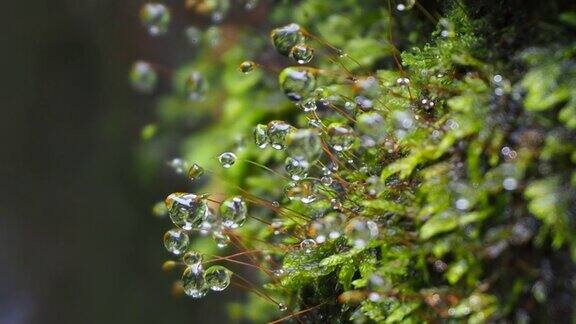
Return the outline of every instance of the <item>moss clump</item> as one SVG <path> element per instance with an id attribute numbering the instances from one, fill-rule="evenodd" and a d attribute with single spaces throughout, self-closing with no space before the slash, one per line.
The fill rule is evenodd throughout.
<path id="1" fill-rule="evenodd" d="M 574 320 L 576 240 L 575 232 L 576 180 L 576 7 L 568 1 L 552 1 L 544 9 L 541 2 L 445 1 L 421 1 L 411 10 L 397 11 L 392 3 L 377 1 L 344 1 L 304 0 L 295 5 L 281 3 L 259 7 L 274 25 L 297 23 L 307 46 L 314 47 L 314 58 L 305 70 L 315 82 L 304 82 L 305 93 L 284 95 L 274 71 L 292 64 L 284 47 L 275 52 L 264 30 L 270 27 L 256 12 L 251 18 L 258 23 L 220 26 L 225 39 L 215 46 L 204 45 L 189 67 L 182 67 L 175 76 L 176 94 L 162 97 L 159 104 L 160 128 L 149 146 L 162 147 L 185 127 L 199 128 L 194 135 L 182 139 L 180 148 L 185 157 L 211 171 L 207 181 L 194 189 L 210 192 L 209 202 L 217 204 L 219 194 L 243 196 L 249 204 L 249 220 L 239 229 L 218 230 L 218 242 L 229 239 L 230 254 L 257 250 L 243 261 L 261 269 L 261 275 L 249 278 L 262 284 L 263 289 L 243 306 L 230 305 L 232 317 L 260 322 L 286 316 L 291 320 L 309 323 L 328 322 L 517 321 Z M 297 164 L 308 175 L 304 180 L 291 181 L 284 170 L 287 152 L 262 145 L 262 126 L 279 119 L 297 128 L 309 128 L 322 138 L 323 155 Z M 200 71 L 210 86 L 202 101 L 187 101 L 181 93 L 190 71 Z M 349 128 L 346 134 L 353 136 L 343 150 L 332 147 L 334 131 L 328 131 L 331 124 Z M 219 168 L 215 156 L 231 149 L 239 160 L 229 171 Z M 210 239 L 197 239 L 190 248 L 214 255 Z M 257 68 L 244 76 L 237 68 L 245 60 L 256 61 Z M 258 123 L 259 145 L 252 144 L 251 134 Z M 288 310 L 282 314 L 269 300 L 284 304 Z M 218 227 L 218 215 L 213 214 L 211 231 Z M 314 239 L 314 244 L 299 245 L 304 239 Z M 299 86 L 297 77 L 290 83 Z"/>

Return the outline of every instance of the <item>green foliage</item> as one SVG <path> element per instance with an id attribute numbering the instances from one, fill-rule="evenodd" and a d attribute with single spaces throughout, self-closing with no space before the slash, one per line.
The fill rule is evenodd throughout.
<path id="1" fill-rule="evenodd" d="M 200 191 L 218 194 L 243 194 L 251 204 L 248 224 L 230 233 L 242 248 L 259 250 L 264 257 L 256 260 L 260 268 L 282 270 L 280 277 L 256 276 L 270 298 L 251 297 L 246 305 L 234 304 L 229 311 L 235 319 L 261 322 L 284 316 L 269 305 L 271 298 L 283 302 L 300 322 L 369 322 L 388 323 L 517 321 L 573 318 L 576 293 L 571 283 L 576 273 L 576 213 L 576 48 L 574 8 L 560 1 L 539 17 L 538 6 L 526 5 L 524 15 L 537 18 L 537 26 L 526 31 L 521 8 L 498 3 L 498 15 L 510 15 L 509 26 L 501 26 L 500 18 L 489 13 L 489 1 L 422 2 L 411 10 L 399 12 L 385 1 L 343 1 L 305 0 L 297 3 L 275 2 L 267 15 L 273 26 L 297 22 L 317 55 L 306 71 L 316 79 L 298 90 L 318 107 L 310 112 L 285 97 L 277 76 L 267 70 L 280 70 L 289 64 L 281 55 L 272 51 L 262 26 L 238 25 L 238 31 L 223 27 L 232 37 L 216 47 L 203 46 L 191 64 L 183 67 L 174 75 L 175 93 L 161 97 L 159 104 L 159 125 L 154 136 L 146 129 L 148 142 L 165 143 L 186 128 L 195 128 L 195 133 L 178 141 L 183 156 L 205 167 L 212 175 Z M 286 152 L 254 146 L 251 138 L 254 125 L 282 119 L 297 128 L 315 128 L 326 146 L 324 157 L 311 163 L 309 178 L 314 188 L 301 187 L 304 182 L 288 180 L 283 169 Z M 210 86 L 201 102 L 189 102 L 182 97 L 182 82 L 191 70 L 202 71 Z M 351 127 L 355 135 L 350 151 L 342 152 L 328 147 L 326 126 L 337 123 Z M 335 213 L 344 217 L 327 238 L 320 240 L 317 225 Z M 222 170 L 215 159 L 221 152 L 235 150 L 239 160 L 231 169 Z M 254 71 L 242 76 L 237 66 L 247 59 L 262 65 Z M 368 220 L 364 233 L 355 233 L 349 220 L 359 217 Z M 319 243 L 310 250 L 298 246 L 304 237 L 316 239 Z M 214 253 L 205 238 L 195 244 L 205 253 Z M 292 195 L 310 194 L 315 199 L 297 201 Z M 290 69 L 279 74 L 283 86 Z M 331 162 L 339 169 L 325 172 Z"/>

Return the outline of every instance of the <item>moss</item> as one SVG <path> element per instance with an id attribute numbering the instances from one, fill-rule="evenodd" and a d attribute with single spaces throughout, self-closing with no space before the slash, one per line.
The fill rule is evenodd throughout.
<path id="1" fill-rule="evenodd" d="M 400 13 L 383 1 L 339 1 L 303 0 L 296 5 L 282 2 L 270 6 L 269 18 L 274 26 L 294 22 L 304 27 L 317 56 L 311 64 L 318 67 L 316 88 L 312 93 L 318 110 L 306 113 L 283 95 L 272 70 L 291 64 L 264 42 L 268 25 L 240 25 L 237 30 L 225 25 L 221 28 L 231 39 L 215 48 L 205 46 L 191 65 L 203 72 L 211 87 L 201 103 L 190 103 L 171 93 L 161 100 L 159 124 L 173 128 L 194 126 L 198 130 L 180 141 L 183 155 L 211 170 L 221 170 L 214 157 L 226 150 L 235 150 L 242 161 L 229 170 L 217 172 L 201 190 L 216 193 L 247 195 L 252 204 L 250 213 L 267 224 L 280 217 L 283 221 L 279 234 L 254 218 L 235 234 L 246 249 L 256 249 L 281 264 L 284 274 L 278 279 L 256 277 L 273 299 L 281 300 L 301 323 L 331 322 L 514 321 L 574 320 L 576 240 L 575 234 L 576 174 L 576 67 L 575 6 L 568 1 L 535 2 L 451 1 L 423 1 L 411 10 Z M 322 177 L 322 164 L 336 163 L 341 166 L 330 174 L 330 184 L 317 183 L 316 201 L 306 204 L 285 198 L 284 188 L 289 182 L 277 173 L 283 173 L 284 152 L 252 145 L 251 132 L 255 124 L 282 119 L 301 129 L 318 118 L 322 123 L 315 127 L 326 141 L 325 127 L 334 121 L 354 128 L 356 136 L 350 152 L 339 153 L 327 148 L 325 156 L 309 171 L 314 179 Z M 338 226 L 339 238 L 320 243 L 310 254 L 297 246 L 303 237 L 314 237 L 310 224 L 335 212 L 343 214 L 347 221 L 359 215 L 376 223 L 379 234 L 364 246 L 356 246 L 344 223 Z M 233 318 L 260 322 L 281 317 L 265 300 L 252 297 L 246 307 L 231 306 Z M 364 110 L 383 116 L 377 138 L 359 125 Z M 236 70 L 243 60 L 257 61 L 261 68 L 244 76 Z M 160 127 L 152 141 L 164 141 L 170 132 Z M 179 85 L 190 68 L 184 66 L 175 78 Z M 262 268 L 278 267 L 264 258 L 257 260 Z M 345 102 L 355 102 L 349 111 Z"/>

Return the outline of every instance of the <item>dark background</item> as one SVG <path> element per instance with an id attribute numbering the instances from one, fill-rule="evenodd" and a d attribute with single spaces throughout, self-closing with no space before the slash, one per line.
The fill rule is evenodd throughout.
<path id="1" fill-rule="evenodd" d="M 169 192 L 169 180 L 144 177 L 135 165 L 141 127 L 154 120 L 154 98 L 135 95 L 127 83 L 127 73 L 133 61 L 139 57 L 171 63 L 179 52 L 166 50 L 168 40 L 154 40 L 147 36 L 139 23 L 137 15 L 142 2 L 125 0 L 40 0 L 4 2 L 1 22 L 0 81 L 1 106 L 0 149 L 0 323 L 179 323 L 224 322 L 225 311 L 211 312 L 210 307 L 221 296 L 213 295 L 199 301 L 172 297 L 170 290 L 176 275 L 163 273 L 159 268 L 167 256 L 161 244 L 161 235 L 169 224 L 150 215 L 150 205 Z"/>

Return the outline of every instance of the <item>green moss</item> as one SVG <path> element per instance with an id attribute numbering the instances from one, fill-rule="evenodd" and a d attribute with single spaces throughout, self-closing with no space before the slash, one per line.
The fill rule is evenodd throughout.
<path id="1" fill-rule="evenodd" d="M 251 197 L 251 214 L 267 223 L 278 217 L 284 221 L 280 233 L 253 219 L 237 233 L 245 248 L 256 249 L 280 263 L 285 274 L 276 280 L 262 276 L 258 278 L 272 298 L 284 303 L 304 323 L 364 321 L 385 323 L 435 321 L 471 322 L 573 319 L 575 265 L 576 147 L 576 38 L 574 34 L 574 4 L 556 0 L 540 13 L 540 2 L 521 4 L 486 1 L 424 1 L 409 12 L 398 12 L 383 1 L 337 1 L 305 0 L 295 4 L 275 3 L 269 17 L 274 25 L 296 22 L 307 31 L 308 41 L 316 47 L 313 73 L 319 78 L 303 96 L 316 98 L 317 112 L 305 113 L 282 94 L 276 75 L 262 68 L 244 76 L 236 70 L 241 61 L 250 60 L 271 67 L 286 66 L 286 60 L 261 41 L 269 36 L 257 30 L 263 26 L 239 26 L 241 38 L 216 50 L 205 48 L 192 64 L 205 74 L 211 87 L 202 103 L 185 102 L 180 95 L 167 95 L 160 101 L 160 123 L 175 129 L 192 125 L 199 130 L 179 141 L 183 155 L 218 174 L 201 190 L 229 194 L 248 192 L 281 205 L 277 210 Z M 331 174 L 331 185 L 318 185 L 317 201 L 307 204 L 289 200 L 283 193 L 288 181 L 282 177 L 285 153 L 268 148 L 262 150 L 251 142 L 252 127 L 280 118 L 299 128 L 307 128 L 309 120 L 318 118 L 326 126 L 334 121 L 354 128 L 357 137 L 349 153 L 329 151 L 341 166 Z M 310 254 L 297 246 L 302 238 L 311 236 L 310 223 L 336 211 L 349 220 L 360 215 L 378 224 L 378 235 L 361 247 L 352 245 L 343 223 L 338 229 L 341 237 L 321 242 Z M 233 318 L 260 322 L 286 316 L 268 306 L 270 300 L 251 298 L 245 307 L 231 306 Z M 221 171 L 215 158 L 221 151 L 236 150 L 240 160 L 250 160 L 274 171 L 270 172 L 242 161 L 229 170 Z M 355 124 L 363 109 L 382 117 L 378 138 Z M 311 177 L 322 178 L 320 168 L 330 160 L 325 156 L 311 168 Z M 169 132 L 160 127 L 152 141 L 162 141 Z M 177 84 L 190 69 L 184 66 L 175 78 Z M 257 259 L 264 268 L 276 267 L 263 259 Z M 347 110 L 346 102 L 355 102 L 353 110 Z M 324 139 L 323 125 L 316 127 Z"/>

